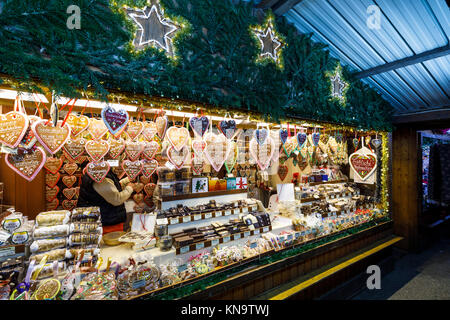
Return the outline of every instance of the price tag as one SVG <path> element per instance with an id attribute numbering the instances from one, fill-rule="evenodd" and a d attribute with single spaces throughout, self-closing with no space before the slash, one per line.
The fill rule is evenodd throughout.
<path id="1" fill-rule="evenodd" d="M 219 244 L 219 239 L 213 239 L 215 240 L 211 240 L 211 246 L 215 246 Z"/>
<path id="2" fill-rule="evenodd" d="M 170 218 L 170 223 L 171 225 L 178 224 L 179 222 L 179 221 L 178 217 L 172 217 L 174 218 Z"/>
<path id="3" fill-rule="evenodd" d="M 201 243 L 197 243 L 195 246 L 196 250 L 199 250 L 204 248 L 204 242 L 199 242 Z"/>
<path id="4" fill-rule="evenodd" d="M 236 233 L 235 235 L 234 233 L 234 240 L 240 239 L 241 238 L 241 234 L 240 233 Z"/>
<path id="5" fill-rule="evenodd" d="M 118 167 L 119 165 L 119 160 L 107 160 L 107 161 L 111 168 L 112 167 Z"/>
<path id="6" fill-rule="evenodd" d="M 189 252 L 189 246 L 183 246 L 185 247 L 181 247 L 180 250 L 180 254 L 183 254 Z"/>
<path id="7" fill-rule="evenodd" d="M 156 219 L 156 224 L 159 225 L 163 225 L 168 224 L 168 220 L 167 218 L 164 218 L 160 219 Z"/>
<path id="8" fill-rule="evenodd" d="M 223 239 L 223 243 L 226 243 L 230 241 L 230 236 L 225 237 Z"/>
<path id="9" fill-rule="evenodd" d="M 224 211 L 224 215 L 227 216 L 232 214 L 232 210 L 230 209 Z"/>
<path id="10" fill-rule="evenodd" d="M 195 214 L 194 217 L 194 221 L 201 220 L 201 214 Z"/>
<path id="11" fill-rule="evenodd" d="M 213 218 L 212 217 L 212 212 L 208 212 L 210 213 L 205 213 L 205 219 Z"/>
<path id="12" fill-rule="evenodd" d="M 255 229 L 254 231 L 254 235 L 260 234 L 260 229 Z"/>
<path id="13" fill-rule="evenodd" d="M 287 240 L 292 240 L 293 239 L 293 235 L 292 234 L 288 234 L 287 236 Z"/>
<path id="14" fill-rule="evenodd" d="M 242 208 L 241 212 L 244 213 L 248 213 L 248 207 L 242 207 L 241 210 Z"/>
<path id="15" fill-rule="evenodd" d="M 250 231 L 246 231 L 245 233 L 244 231 L 244 237 L 246 237 L 250 236 Z"/>
<path id="16" fill-rule="evenodd" d="M 296 239 L 300 237 L 301 235 L 301 233 L 299 232 L 295 232 L 295 237 Z"/>
<path id="17" fill-rule="evenodd" d="M 258 206 L 256 205 L 254 205 L 250 208 L 252 208 L 252 211 L 258 211 Z"/>
<path id="18" fill-rule="evenodd" d="M 263 232 L 268 232 L 269 231 L 269 227 L 267 226 L 265 227 L 263 227 Z"/>
<path id="19" fill-rule="evenodd" d="M 191 216 L 183 216 L 182 220 L 183 222 L 184 223 L 192 221 L 191 220 Z"/>

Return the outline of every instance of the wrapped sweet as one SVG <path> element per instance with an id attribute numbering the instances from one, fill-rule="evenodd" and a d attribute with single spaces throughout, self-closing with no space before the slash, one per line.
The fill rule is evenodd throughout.
<path id="1" fill-rule="evenodd" d="M 99 245 L 102 238 L 102 235 L 98 233 L 75 233 L 77 234 L 72 234 L 69 236 L 69 240 L 68 242 L 69 246 L 83 245 Z"/>
<path id="2" fill-rule="evenodd" d="M 66 224 L 69 222 L 70 218 L 70 211 L 66 210 L 59 210 L 57 211 L 52 211 L 42 212 L 37 215 L 35 221 L 36 219 L 36 225 L 37 227 L 48 226 L 52 226 Z"/>
<path id="3" fill-rule="evenodd" d="M 80 208 L 75 208 L 72 212 L 71 221 L 74 222 L 76 221 L 81 222 L 99 222 L 101 217 L 100 212 L 100 208 L 98 207 L 78 207 Z"/>
<path id="4" fill-rule="evenodd" d="M 80 283 L 80 284 L 71 300 L 118 300 L 119 294 L 118 296 L 117 284 L 114 272 L 107 272 L 105 273 L 91 273 L 86 276 Z"/>
<path id="5" fill-rule="evenodd" d="M 47 227 L 40 227 L 35 229 L 33 233 L 33 238 L 36 239 L 48 238 L 59 237 L 66 237 L 69 233 L 69 225 L 65 224 L 67 225 L 59 225 Z"/>
<path id="6" fill-rule="evenodd" d="M 98 223 L 86 222 L 75 222 L 70 224 L 70 233 L 97 233 L 101 234 L 102 232 L 102 228 Z"/>
<path id="7" fill-rule="evenodd" d="M 36 253 L 54 250 L 54 249 L 65 248 L 67 244 L 67 238 L 63 237 L 64 238 L 60 238 L 42 239 L 33 241 L 33 242 L 30 246 L 30 250 L 32 253 Z"/>
<path id="8" fill-rule="evenodd" d="M 66 249 L 64 248 L 62 249 L 57 249 L 45 252 L 44 253 L 34 254 L 30 256 L 30 261 L 32 260 L 36 260 L 36 263 L 40 263 L 42 259 L 46 256 L 47 256 L 47 261 L 62 261 L 65 259 L 66 253 Z"/>

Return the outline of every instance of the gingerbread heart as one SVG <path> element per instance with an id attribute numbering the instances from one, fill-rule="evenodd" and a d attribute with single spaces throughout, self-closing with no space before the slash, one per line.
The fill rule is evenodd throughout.
<path id="1" fill-rule="evenodd" d="M 133 190 L 137 193 L 141 192 L 143 190 L 144 186 L 144 184 L 139 182 L 135 182 L 137 183 L 133 183 Z"/>
<path id="2" fill-rule="evenodd" d="M 192 149 L 193 149 L 195 154 L 199 156 L 201 156 L 203 153 L 207 145 L 207 143 L 203 140 L 193 140 L 192 143 Z"/>
<path id="3" fill-rule="evenodd" d="M 302 132 L 298 132 L 300 133 L 297 133 L 297 142 L 300 149 L 306 141 L 307 139 L 307 134 Z"/>
<path id="4" fill-rule="evenodd" d="M 83 115 L 77 116 L 73 114 L 70 114 L 67 118 L 66 122 L 68 123 L 71 129 L 71 133 L 72 137 L 76 137 L 89 128 L 89 119 L 88 117 Z"/>
<path id="5" fill-rule="evenodd" d="M 181 168 L 184 164 L 189 154 L 189 150 L 185 145 L 180 151 L 174 150 L 176 149 L 172 146 L 168 148 L 167 152 L 167 156 L 169 160 L 177 169 L 181 169 Z"/>
<path id="6" fill-rule="evenodd" d="M 193 155 L 191 163 L 191 166 L 193 170 L 195 175 L 199 175 L 202 173 L 203 169 L 203 157 L 201 156 L 195 156 Z"/>
<path id="7" fill-rule="evenodd" d="M 139 179 L 139 181 L 143 183 L 144 185 L 148 184 L 151 180 L 151 177 L 140 176 Z"/>
<path id="8" fill-rule="evenodd" d="M 110 166 L 108 162 L 104 161 L 100 162 L 92 162 L 88 163 L 86 167 L 86 171 L 87 175 L 97 183 L 101 183 L 104 179 L 108 173 L 110 169 Z"/>
<path id="9" fill-rule="evenodd" d="M 249 145 L 250 153 L 252 157 L 257 163 L 260 169 L 263 170 L 267 169 L 270 164 L 273 154 L 275 150 L 275 144 L 272 138 L 268 137 L 267 136 L 266 141 L 263 145 L 259 144 L 255 138 L 251 140 Z"/>
<path id="10" fill-rule="evenodd" d="M 144 195 L 141 193 L 137 193 L 133 195 L 133 200 L 138 204 L 142 202 L 144 198 Z"/>
<path id="11" fill-rule="evenodd" d="M 66 188 L 62 191 L 64 195 L 68 200 L 72 200 L 76 195 L 77 197 L 77 191 L 80 189 L 74 188 Z"/>
<path id="12" fill-rule="evenodd" d="M 115 135 L 122 131 L 128 123 L 129 119 L 129 115 L 127 111 L 122 109 L 118 110 L 114 110 L 109 104 L 102 109 L 101 114 L 104 123 L 107 128 L 111 134 Z"/>
<path id="13" fill-rule="evenodd" d="M 236 126 L 236 122 L 233 120 L 222 120 L 219 124 L 218 129 L 224 134 L 227 139 L 231 139 L 233 138 L 235 134 L 237 129 Z"/>
<path id="14" fill-rule="evenodd" d="M 263 128 L 264 129 L 258 129 L 254 131 L 254 136 L 256 140 L 259 145 L 263 145 L 266 141 L 266 140 L 269 136 L 269 133 L 267 129 Z"/>
<path id="15" fill-rule="evenodd" d="M 120 178 L 118 179 L 121 179 L 125 173 L 121 166 L 119 166 L 115 167 L 111 168 L 111 169 L 116 176 Z"/>
<path id="16" fill-rule="evenodd" d="M 56 186 L 61 176 L 59 172 L 58 172 L 55 174 L 47 173 L 45 177 L 46 183 L 46 185 L 52 188 Z"/>
<path id="17" fill-rule="evenodd" d="M 291 153 L 295 151 L 296 150 L 298 146 L 298 142 L 296 137 L 293 136 L 293 137 L 288 138 L 283 147 L 287 156 L 290 157 Z"/>
<path id="18" fill-rule="evenodd" d="M 318 133 L 312 133 L 312 139 L 314 146 L 318 146 L 320 139 L 320 133 L 316 132 Z"/>
<path id="19" fill-rule="evenodd" d="M 125 147 L 125 142 L 123 139 L 119 138 L 120 139 L 109 139 L 108 141 L 109 147 L 109 156 L 113 159 L 115 159 L 124 151 Z"/>
<path id="20" fill-rule="evenodd" d="M 144 197 L 144 202 L 148 207 L 152 208 L 154 205 L 153 200 L 153 196 L 148 195 Z"/>
<path id="21" fill-rule="evenodd" d="M 205 134 L 205 140 L 207 145 L 204 152 L 208 161 L 214 169 L 215 171 L 219 171 L 223 165 L 230 151 L 230 143 L 228 139 L 223 135 L 218 135 L 211 133 Z"/>
<path id="22" fill-rule="evenodd" d="M 189 121 L 190 125 L 193 130 L 198 136 L 203 137 L 203 136 L 208 129 L 209 127 L 209 119 L 205 116 L 201 116 L 203 117 L 191 117 Z"/>
<path id="23" fill-rule="evenodd" d="M 58 198 L 55 197 L 53 200 L 47 202 L 46 204 L 46 208 L 48 211 L 52 211 L 57 209 L 59 205 L 59 201 Z"/>
<path id="24" fill-rule="evenodd" d="M 88 156 L 82 156 L 78 157 L 76 160 L 75 158 L 75 163 L 80 164 L 80 165 L 87 161 L 88 161 Z"/>
<path id="25" fill-rule="evenodd" d="M 54 154 L 60 150 L 69 139 L 71 130 L 68 124 L 64 124 L 64 127 L 61 127 L 63 121 L 58 121 L 57 126 L 52 126 L 52 123 L 45 120 L 41 120 L 34 123 L 32 127 L 33 132 L 37 139 L 43 146 L 46 150 L 52 154 Z"/>
<path id="26" fill-rule="evenodd" d="M 82 138 L 78 139 L 69 139 L 65 144 L 63 148 L 63 150 L 69 161 L 74 161 L 84 154 L 85 148 L 86 140 Z"/>
<path id="27" fill-rule="evenodd" d="M 122 162 L 122 167 L 125 173 L 129 178 L 131 180 L 133 180 L 142 172 L 143 168 L 143 162 L 138 160 L 139 161 L 134 161 L 126 160 Z"/>
<path id="28" fill-rule="evenodd" d="M 67 187 L 70 188 L 74 185 L 77 181 L 78 180 L 76 176 L 72 175 L 70 176 L 63 176 L 62 179 L 63 184 Z"/>
<path id="29" fill-rule="evenodd" d="M 155 121 L 157 130 L 157 136 L 160 138 L 161 142 L 164 138 L 166 131 L 168 123 L 168 120 L 166 116 L 158 116 Z"/>
<path id="30" fill-rule="evenodd" d="M 26 149 L 30 149 L 34 146 L 37 141 L 37 140 L 31 128 L 34 123 L 38 121 L 43 120 L 39 117 L 35 116 L 28 116 L 29 121 L 29 125 L 27 130 L 19 145 L 19 147 Z"/>
<path id="31" fill-rule="evenodd" d="M 72 175 L 77 171 L 78 167 L 79 166 L 75 163 L 65 163 L 63 167 L 64 170 L 67 174 Z"/>
<path id="32" fill-rule="evenodd" d="M 89 124 L 88 131 L 91 135 L 94 140 L 98 140 L 102 138 L 108 131 L 108 129 L 103 121 L 98 119 L 91 118 Z"/>
<path id="33" fill-rule="evenodd" d="M 133 208 L 136 213 L 144 213 L 145 211 L 146 206 L 145 202 L 140 202 L 142 203 L 136 203 Z"/>
<path id="34" fill-rule="evenodd" d="M 149 142 L 145 142 L 143 151 L 142 152 L 143 156 L 149 160 L 153 159 L 158 151 L 159 151 L 160 145 L 155 141 L 151 141 Z"/>
<path id="35" fill-rule="evenodd" d="M 56 174 L 60 169 L 63 163 L 63 161 L 61 158 L 57 158 L 51 157 L 52 158 L 47 158 L 45 164 L 44 163 L 44 168 L 49 172 L 53 174 Z"/>
<path id="36" fill-rule="evenodd" d="M 285 179 L 287 175 L 289 170 L 287 165 L 279 165 L 277 174 L 278 174 L 279 177 L 281 181 L 285 181 L 283 180 Z"/>
<path id="37" fill-rule="evenodd" d="M 144 189 L 145 193 L 149 196 L 153 196 L 153 193 L 156 187 L 156 184 L 152 183 L 149 183 L 144 185 Z"/>
<path id="38" fill-rule="evenodd" d="M 60 187 L 56 186 L 52 188 L 46 186 L 46 200 L 47 202 L 51 202 L 57 195 L 59 192 L 59 188 Z"/>
<path id="39" fill-rule="evenodd" d="M 73 210 L 76 206 L 77 204 L 77 200 L 63 200 L 62 202 L 62 206 L 64 210 L 69 210 L 69 211 Z"/>
<path id="40" fill-rule="evenodd" d="M 126 130 L 126 132 L 130 140 L 134 140 L 143 132 L 144 128 L 144 123 L 139 121 L 129 121 Z"/>
<path id="41" fill-rule="evenodd" d="M 131 161 L 135 161 L 137 160 L 144 149 L 144 143 L 139 141 L 133 142 L 135 141 L 128 141 L 126 142 L 125 151 Z"/>
<path id="42" fill-rule="evenodd" d="M 26 133 L 29 125 L 29 121 L 28 117 L 24 114 L 16 111 L 12 111 L 0 116 L 0 142 L 7 146 L 12 148 L 16 148 L 19 144 Z"/>
<path id="43" fill-rule="evenodd" d="M 380 146 L 382 142 L 380 139 L 376 138 L 377 139 L 372 139 L 371 141 L 372 145 L 376 148 L 380 147 Z"/>
<path id="44" fill-rule="evenodd" d="M 357 152 L 350 155 L 349 160 L 350 165 L 352 168 L 363 181 L 367 179 L 376 169 L 377 163 L 377 159 L 375 155 L 369 154 L 363 154 Z"/>
<path id="45" fill-rule="evenodd" d="M 187 143 L 189 138 L 189 133 L 188 129 L 184 127 L 180 127 L 172 126 L 167 131 L 167 136 L 169 141 L 175 149 L 176 151 L 180 151 Z"/>
<path id="46" fill-rule="evenodd" d="M 107 141 L 103 140 L 89 140 L 85 145 L 85 149 L 94 162 L 97 162 L 104 158 L 104 157 L 108 152 L 110 147 Z"/>
<path id="47" fill-rule="evenodd" d="M 157 126 L 155 122 L 151 121 L 149 122 L 145 122 L 144 124 L 144 128 L 142 132 L 142 136 L 148 141 L 152 141 L 153 139 L 157 133 Z"/>
<path id="48" fill-rule="evenodd" d="M 151 177 L 153 173 L 157 170 L 158 166 L 158 162 L 154 159 L 152 160 L 142 160 L 143 164 L 142 175 L 145 177 Z"/>
<path id="49" fill-rule="evenodd" d="M 280 129 L 279 132 L 280 139 L 283 145 L 286 142 L 289 135 L 288 131 L 285 129 Z"/>

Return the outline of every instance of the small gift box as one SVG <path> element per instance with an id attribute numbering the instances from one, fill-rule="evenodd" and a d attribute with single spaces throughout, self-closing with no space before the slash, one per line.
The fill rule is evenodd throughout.
<path id="1" fill-rule="evenodd" d="M 227 190 L 235 190 L 236 188 L 236 178 L 227 178 L 226 183 L 227 181 Z"/>
<path id="2" fill-rule="evenodd" d="M 192 178 L 192 193 L 195 193 L 208 192 L 208 178 L 206 177 L 199 177 L 197 178 Z"/>
<path id="3" fill-rule="evenodd" d="M 209 182 L 209 191 L 211 192 L 215 191 L 219 191 L 220 189 L 220 184 L 218 179 L 210 179 Z"/>
<path id="4" fill-rule="evenodd" d="M 225 179 L 220 179 L 218 183 L 219 185 L 219 190 L 227 190 L 227 180 Z"/>
<path id="5" fill-rule="evenodd" d="M 247 178 L 245 177 L 240 177 L 236 178 L 236 189 L 247 189 Z"/>

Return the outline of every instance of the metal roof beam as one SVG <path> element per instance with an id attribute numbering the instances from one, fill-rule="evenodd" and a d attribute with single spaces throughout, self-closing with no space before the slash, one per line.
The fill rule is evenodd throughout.
<path id="1" fill-rule="evenodd" d="M 284 15 L 287 12 L 302 1 L 303 0 L 282 0 L 280 1 L 279 1 L 274 5 L 272 7 L 273 12 L 277 15 L 280 16 Z"/>
<path id="2" fill-rule="evenodd" d="M 412 123 L 421 122 L 423 123 L 427 121 L 439 121 L 449 123 L 450 119 L 450 106 L 444 106 L 436 110 L 432 110 L 424 111 L 409 113 L 401 114 L 393 116 L 392 120 L 393 124 Z"/>
<path id="3" fill-rule="evenodd" d="M 365 70 L 356 73 L 353 75 L 357 78 L 363 78 L 386 72 L 393 70 L 420 63 L 429 60 L 441 57 L 450 54 L 450 47 L 448 43 L 447 45 L 440 47 L 411 56 L 381 65 Z"/>

